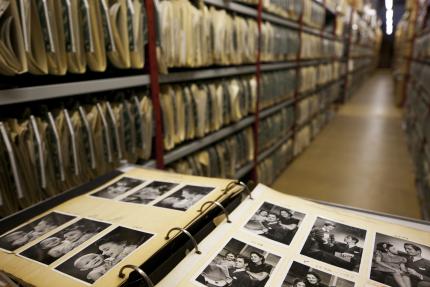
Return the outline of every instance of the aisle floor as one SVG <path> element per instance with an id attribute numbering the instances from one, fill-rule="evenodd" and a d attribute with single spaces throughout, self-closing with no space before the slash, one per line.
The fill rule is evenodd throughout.
<path id="1" fill-rule="evenodd" d="M 414 181 L 413 168 L 411 158 L 407 149 L 405 133 L 402 129 L 402 112 L 394 106 L 393 95 L 393 83 L 389 71 L 381 70 L 374 73 L 355 93 L 348 103 L 341 106 L 336 116 L 323 130 L 306 150 L 280 176 L 272 186 L 279 191 L 294 195 L 398 215 L 417 218 L 421 217 Z"/>

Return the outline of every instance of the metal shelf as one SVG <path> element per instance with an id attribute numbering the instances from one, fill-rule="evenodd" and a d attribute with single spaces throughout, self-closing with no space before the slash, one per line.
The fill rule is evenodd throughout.
<path id="1" fill-rule="evenodd" d="M 164 84 L 180 82 L 189 81 L 209 79 L 223 77 L 239 75 L 247 74 L 256 73 L 256 67 L 255 63 L 250 65 L 247 65 L 231 67 L 219 67 L 211 68 L 200 70 L 194 70 L 182 72 L 174 72 L 170 74 L 162 75 L 159 76 L 159 80 L 160 84 Z"/>
<path id="2" fill-rule="evenodd" d="M 228 10 L 252 17 L 257 17 L 258 13 L 257 9 L 241 4 L 232 1 L 214 0 L 204 0 L 205 4 L 216 6 L 216 7 Z"/>
<path id="3" fill-rule="evenodd" d="M 140 75 L 138 76 L 132 76 L 109 78 L 104 79 L 75 82 L 47 85 L 8 89 L 0 90 L 0 105 L 4 105 L 21 103 L 33 101 L 51 99 L 82 94 L 94 93 L 99 92 L 149 85 L 150 82 L 149 75 Z"/>
<path id="4" fill-rule="evenodd" d="M 234 124 L 228 126 L 222 129 L 211 134 L 207 135 L 201 139 L 194 140 L 190 143 L 183 146 L 177 148 L 165 154 L 164 159 L 164 164 L 167 165 L 175 161 L 185 157 L 197 151 L 231 135 L 240 130 L 241 130 L 250 125 L 255 121 L 255 116 L 251 115 Z"/>
<path id="5" fill-rule="evenodd" d="M 292 61 L 288 61 L 273 63 L 262 63 L 261 66 L 261 71 L 266 72 L 266 71 L 270 71 L 286 69 L 290 69 L 295 68 L 298 66 L 298 62 L 294 60 L 290 60 Z"/>
<path id="6" fill-rule="evenodd" d="M 286 135 L 269 148 L 264 151 L 258 155 L 258 163 L 259 163 L 265 159 L 281 146 L 284 143 L 290 138 L 291 138 L 293 134 L 294 133 L 290 130 L 287 135 Z"/>
<path id="7" fill-rule="evenodd" d="M 236 172 L 235 179 L 240 179 L 250 172 L 253 168 L 255 163 L 251 162 L 242 167 Z"/>
<path id="8" fill-rule="evenodd" d="M 288 19 L 283 18 L 278 16 L 276 16 L 267 12 L 263 12 L 262 15 L 262 20 L 271 22 L 275 24 L 281 25 L 295 30 L 299 30 L 300 29 L 300 25 L 298 22 Z"/>
<path id="9" fill-rule="evenodd" d="M 277 112 L 285 107 L 289 106 L 294 104 L 295 100 L 296 99 L 289 99 L 279 103 L 278 103 L 271 107 L 265 109 L 259 112 L 259 118 L 262 119 L 271 115 Z"/>

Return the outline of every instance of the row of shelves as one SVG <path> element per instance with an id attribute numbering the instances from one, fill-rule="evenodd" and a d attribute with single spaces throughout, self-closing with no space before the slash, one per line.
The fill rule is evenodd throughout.
<path id="1" fill-rule="evenodd" d="M 16 88 L 0 90 L 0 106 L 35 101 L 51 99 L 77 95 L 95 93 L 128 88 L 147 86 L 150 84 L 150 75 L 137 75 L 135 76 L 127 76 L 75 82 Z M 159 80 L 160 84 L 165 84 L 209 79 L 256 73 L 256 65 L 241 65 L 243 66 L 225 67 L 219 67 L 180 72 L 176 72 L 165 75 L 160 75 Z M 320 60 L 296 61 L 289 61 L 277 63 L 271 63 L 261 64 L 261 71 L 266 72 L 285 69 L 291 69 L 299 67 L 312 66 L 337 61 L 334 59 L 318 59 Z"/>

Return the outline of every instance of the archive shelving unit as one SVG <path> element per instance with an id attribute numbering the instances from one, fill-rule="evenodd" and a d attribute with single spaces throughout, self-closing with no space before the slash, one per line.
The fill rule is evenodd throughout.
<path id="1" fill-rule="evenodd" d="M 311 34 L 330 41 L 335 41 L 344 45 L 345 52 L 343 58 L 331 57 L 319 59 L 302 59 L 300 53 L 301 40 L 299 50 L 295 59 L 286 61 L 270 62 L 262 62 L 258 51 L 256 63 L 233 66 L 217 66 L 194 69 L 183 69 L 165 74 L 159 74 L 156 52 L 156 35 L 154 2 L 145 0 L 148 29 L 147 59 L 145 69 L 138 72 L 115 72 L 113 77 L 101 78 L 104 74 L 99 74 L 92 79 L 85 79 L 86 74 L 77 76 L 73 81 L 67 82 L 68 77 L 61 77 L 66 81 L 58 83 L 58 78 L 46 84 L 29 86 L 9 85 L 1 85 L 0 96 L 0 108 L 6 108 L 11 105 L 24 104 L 40 101 L 48 101 L 54 99 L 144 86 L 148 87 L 153 106 L 155 123 L 154 147 L 151 160 L 139 163 L 147 167 L 163 169 L 178 160 L 184 158 L 248 127 L 253 126 L 255 151 L 254 160 L 237 169 L 235 178 L 257 179 L 257 165 L 272 154 L 284 143 L 290 139 L 294 139 L 299 130 L 310 123 L 319 115 L 325 113 L 333 114 L 335 104 L 342 100 L 342 94 L 348 92 L 352 74 L 368 71 L 371 65 L 364 65 L 359 68 L 349 71 L 346 67 L 351 56 L 349 51 L 352 46 L 350 33 L 336 33 L 335 25 L 327 27 L 323 26 L 319 29 L 308 26 L 303 22 L 303 14 L 296 20 L 287 19 L 268 12 L 263 8 L 262 0 L 259 0 L 257 5 L 250 5 L 237 2 L 228 2 L 221 0 L 204 0 L 205 4 L 258 20 L 260 35 L 262 22 L 267 21 L 299 32 L 300 38 L 305 34 Z M 183 143 L 168 152 L 164 151 L 163 137 L 162 113 L 160 103 L 160 85 L 220 78 L 248 74 L 255 74 L 257 81 L 257 89 L 258 93 L 255 113 L 248 116 L 237 122 L 227 126 L 200 139 Z M 264 109 L 259 110 L 259 101 L 261 89 L 260 76 L 264 72 L 292 69 L 296 71 L 297 82 L 300 68 L 336 62 L 343 66 L 341 75 L 337 79 L 319 86 L 315 90 L 299 93 L 297 84 L 293 98 Z M 294 124 L 288 133 L 280 136 L 276 143 L 266 150 L 259 150 L 258 143 L 259 124 L 260 120 L 273 114 L 285 107 L 291 107 L 296 108 L 299 101 L 329 88 L 335 85 L 343 86 L 343 92 L 333 96 L 333 100 L 326 106 L 320 108 L 318 112 L 299 125 Z M 324 1 L 310 0 L 309 1 L 324 8 L 326 15 L 326 22 L 335 23 L 340 14 Z M 351 21 L 345 25 L 351 27 Z"/>

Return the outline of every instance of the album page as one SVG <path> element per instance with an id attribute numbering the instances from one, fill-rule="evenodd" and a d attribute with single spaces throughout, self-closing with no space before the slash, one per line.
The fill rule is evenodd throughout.
<path id="1" fill-rule="evenodd" d="M 229 189 L 225 189 L 231 180 L 191 176 L 137 168 L 132 168 L 109 182 L 83 195 L 70 200 L 42 214 L 36 216 L 31 220 L 0 236 L 0 270 L 28 285 L 37 286 L 117 286 L 123 281 L 118 276 L 120 268 L 127 264 L 140 265 L 169 241 L 164 238 L 172 227 L 186 227 L 201 215 L 200 208 L 205 201 L 221 200 L 241 190 L 240 186 L 234 185 Z M 176 236 L 178 232 L 172 232 L 170 240 Z"/>
<path id="2" fill-rule="evenodd" d="M 347 287 L 360 286 L 430 286 L 430 235 L 423 231 L 372 219 L 318 204 L 278 192 L 260 184 L 252 191 L 253 199 L 246 199 L 230 216 L 231 223 L 224 222 L 199 244 L 201 254 L 191 253 L 156 286 L 162 287 L 181 286 L 205 287 L 222 286 L 238 287 L 285 287 L 332 286 Z"/>

